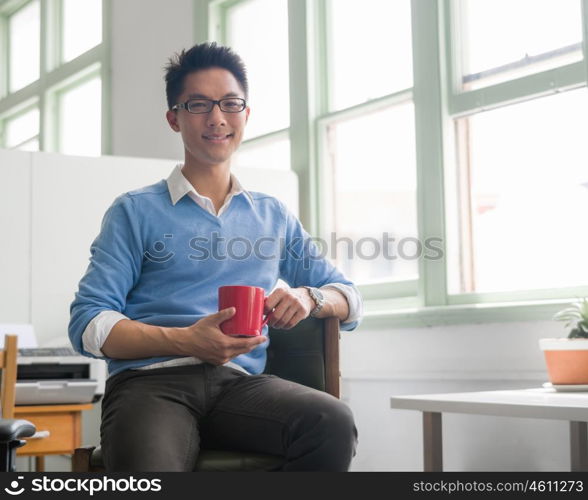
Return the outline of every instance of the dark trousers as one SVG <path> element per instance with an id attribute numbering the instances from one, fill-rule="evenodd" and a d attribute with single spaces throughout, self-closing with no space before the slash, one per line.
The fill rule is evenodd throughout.
<path id="1" fill-rule="evenodd" d="M 102 406 L 101 443 L 106 471 L 193 471 L 200 448 L 244 451 L 269 454 L 285 457 L 281 469 L 285 471 L 347 471 L 355 451 L 357 432 L 351 411 L 345 404 L 328 394 L 270 375 L 247 375 L 233 368 L 204 364 L 144 370 L 127 370 L 108 379 Z"/>

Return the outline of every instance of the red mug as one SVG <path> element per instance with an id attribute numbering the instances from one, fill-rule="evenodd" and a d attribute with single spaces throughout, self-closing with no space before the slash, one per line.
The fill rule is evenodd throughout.
<path id="1" fill-rule="evenodd" d="M 268 323 L 269 315 L 264 318 L 264 311 L 265 293 L 263 288 L 250 286 L 233 285 L 229 286 L 223 286 L 218 289 L 218 306 L 219 310 L 235 307 L 236 311 L 233 317 L 221 323 L 220 326 L 221 331 L 227 335 L 236 336 L 259 336 L 263 327 Z"/>

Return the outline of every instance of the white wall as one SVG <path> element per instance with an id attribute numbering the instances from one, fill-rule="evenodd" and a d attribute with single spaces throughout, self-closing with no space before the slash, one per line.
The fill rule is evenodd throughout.
<path id="1" fill-rule="evenodd" d="M 193 28 L 194 0 L 174 0 L 163 2 L 159 0 L 125 0 L 112 2 L 111 33 L 112 38 L 111 51 L 112 133 L 112 154 L 116 155 L 155 158 L 183 159 L 183 148 L 179 135 L 170 129 L 165 118 L 167 108 L 165 96 L 164 68 L 170 56 L 184 48 L 192 46 L 194 38 Z"/>
<path id="2" fill-rule="evenodd" d="M 30 232 L 31 208 L 31 193 L 29 188 L 23 191 L 14 188 L 14 186 L 31 186 L 31 173 L 29 157 L 19 152 L 7 151 L 0 166 L 5 173 L 6 182 L 0 182 L 0 199 L 4 208 L 0 211 L 0 283 L 0 323 L 28 323 L 30 319 L 30 302 L 22 297 L 30 297 L 30 288 L 31 274 L 30 259 L 31 237 Z"/>

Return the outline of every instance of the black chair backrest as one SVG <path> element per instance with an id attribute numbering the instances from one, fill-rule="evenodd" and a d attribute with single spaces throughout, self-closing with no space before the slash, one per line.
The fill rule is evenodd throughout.
<path id="1" fill-rule="evenodd" d="M 264 373 L 276 375 L 284 379 L 290 380 L 322 391 L 326 391 L 325 366 L 325 360 L 324 321 L 308 317 L 290 330 L 280 330 L 269 327 L 270 344 L 268 348 L 268 355 L 266 367 Z"/>

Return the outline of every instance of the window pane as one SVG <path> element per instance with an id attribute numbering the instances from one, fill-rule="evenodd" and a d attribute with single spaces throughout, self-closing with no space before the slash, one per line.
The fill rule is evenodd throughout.
<path id="1" fill-rule="evenodd" d="M 8 25 L 9 33 L 9 66 L 10 70 L 9 89 L 12 92 L 24 87 L 39 78 L 40 54 L 40 9 L 38 1 L 33 1 L 22 8 L 10 16 Z"/>
<path id="2" fill-rule="evenodd" d="M 251 113 L 245 133 L 245 139 L 289 127 L 289 75 L 288 52 L 288 21 L 287 0 L 252 0 L 228 9 L 227 20 L 228 43 L 243 59 L 247 68 L 250 92 L 249 97 Z M 263 23 L 263 29 L 251 29 L 255 26 L 259 27 L 262 20 L 272 20 Z"/>
<path id="3" fill-rule="evenodd" d="M 290 141 L 287 139 L 280 139 L 265 145 L 247 147 L 247 145 L 241 146 L 236 158 L 235 165 L 239 167 L 244 167 L 267 168 L 286 170 L 290 169 Z"/>
<path id="4" fill-rule="evenodd" d="M 35 151 L 39 151 L 40 146 L 39 141 L 37 138 L 30 140 L 18 147 L 19 150 L 27 151 L 31 151 L 31 152 Z"/>
<path id="5" fill-rule="evenodd" d="M 95 156 L 100 156 L 101 152 L 101 83 L 99 78 L 94 78 L 62 94 L 59 99 L 60 125 L 59 135 L 60 139 L 60 152 L 65 154 Z"/>
<path id="6" fill-rule="evenodd" d="M 102 0 L 63 0 L 63 61 L 67 62 L 100 43 L 102 39 Z"/>
<path id="7" fill-rule="evenodd" d="M 390 280 L 415 279 L 418 273 L 418 258 L 416 198 L 416 176 L 414 112 L 412 103 L 406 103 L 371 114 L 330 125 L 328 132 L 328 149 L 331 166 L 331 178 L 334 201 L 331 214 L 334 231 L 328 238 L 329 255 L 350 278 L 362 283 Z"/>
<path id="8" fill-rule="evenodd" d="M 39 110 L 36 108 L 28 111 L 13 118 L 6 120 L 5 125 L 5 148 L 11 148 L 23 143 L 39 134 Z"/>
<path id="9" fill-rule="evenodd" d="M 588 127 L 588 91 L 583 89 L 479 114 L 463 120 L 461 125 L 468 128 L 459 146 L 462 151 L 469 149 L 469 191 L 461 194 L 469 198 L 469 212 L 461 222 L 462 227 L 471 228 L 462 231 L 461 251 L 471 263 L 470 269 L 461 267 L 461 285 L 452 284 L 452 291 L 492 292 L 585 285 L 588 281 L 588 267 L 585 260 L 588 241 L 585 220 L 588 208 L 588 149 L 586 138 Z"/>
<path id="10" fill-rule="evenodd" d="M 339 109 L 408 88 L 412 87 L 412 49 L 410 0 L 364 0 L 359 3 L 355 0 L 332 0 L 329 5 L 330 19 L 332 25 L 329 52 L 332 59 L 330 81 L 332 92 L 332 103 L 335 109 Z"/>
<path id="11" fill-rule="evenodd" d="M 490 2 L 475 0 L 457 0 L 460 11 L 461 31 L 460 35 L 462 60 L 463 88 L 467 90 L 474 89 L 571 63 L 582 59 L 582 49 L 581 0 L 494 0 Z"/>

